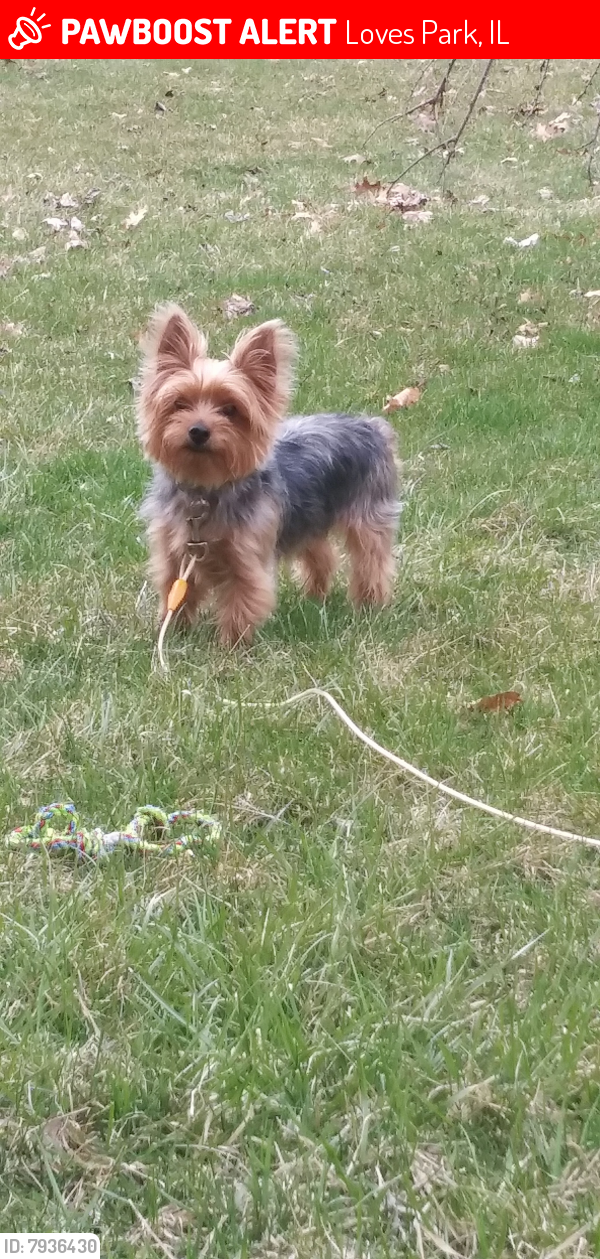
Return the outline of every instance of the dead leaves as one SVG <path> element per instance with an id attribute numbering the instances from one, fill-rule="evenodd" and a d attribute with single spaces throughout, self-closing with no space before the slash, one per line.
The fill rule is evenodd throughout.
<path id="1" fill-rule="evenodd" d="M 84 231 L 84 226 L 82 222 L 78 217 L 74 216 L 67 220 L 54 216 L 48 216 L 42 221 L 56 234 L 61 233 L 64 229 L 69 228 L 69 235 L 65 245 L 65 250 L 70 250 L 76 248 L 87 248 L 87 244 L 81 237 L 80 233 Z"/>
<path id="2" fill-rule="evenodd" d="M 542 142 L 546 142 L 551 139 L 561 136 L 567 131 L 570 118 L 569 113 L 563 112 L 553 120 L 545 124 L 540 122 L 535 129 L 535 137 Z"/>
<path id="3" fill-rule="evenodd" d="M 520 350 L 534 348 L 539 344 L 540 336 L 540 332 L 548 326 L 547 322 L 537 323 L 526 320 L 518 329 L 512 340 L 513 347 Z"/>
<path id="4" fill-rule="evenodd" d="M 50 227 L 52 231 L 57 233 L 59 232 L 68 226 L 67 221 L 61 218 L 51 216 L 44 219 L 43 222 Z"/>
<path id="5" fill-rule="evenodd" d="M 387 190 L 385 199 L 390 208 L 404 214 L 415 211 L 426 205 L 429 199 L 426 194 L 403 183 L 398 183 L 395 185 L 391 185 Z"/>
<path id="6" fill-rule="evenodd" d="M 415 386 L 403 388 L 397 395 L 389 396 L 383 408 L 383 413 L 388 415 L 393 413 L 399 409 L 404 409 L 417 403 L 421 397 L 421 389 Z"/>
<path id="7" fill-rule="evenodd" d="M 140 206 L 136 211 L 132 210 L 123 223 L 124 227 L 129 230 L 138 226 L 146 216 L 148 209 L 148 205 Z"/>
<path id="8" fill-rule="evenodd" d="M 370 181 L 366 175 L 362 180 L 356 182 L 354 186 L 354 192 L 358 195 L 370 195 L 374 197 L 380 192 L 382 186 L 380 181 Z"/>
<path id="9" fill-rule="evenodd" d="M 386 187 L 379 181 L 371 181 L 365 176 L 354 184 L 354 191 L 355 195 L 367 198 L 372 204 L 385 208 L 392 212 L 399 213 L 407 225 L 417 225 L 430 222 L 433 217 L 432 211 L 423 209 L 430 199 L 427 194 L 406 184 L 396 182 Z"/>
<path id="10" fill-rule="evenodd" d="M 508 712 L 518 704 L 522 703 L 522 698 L 519 692 L 515 691 L 507 691 L 494 694 L 491 696 L 486 696 L 474 703 L 468 705 L 468 711 L 491 712 Z"/>
<path id="11" fill-rule="evenodd" d="M 386 187 L 379 181 L 370 181 L 366 175 L 360 180 L 354 183 L 354 193 L 359 196 L 366 196 L 376 204 L 381 205 L 404 215 L 422 210 L 429 200 L 428 194 L 402 183 L 394 183 Z"/>
<path id="12" fill-rule="evenodd" d="M 254 312 L 256 308 L 254 304 L 250 299 L 234 293 L 230 297 L 224 300 L 221 304 L 221 308 L 226 318 L 231 320 L 248 315 Z"/>

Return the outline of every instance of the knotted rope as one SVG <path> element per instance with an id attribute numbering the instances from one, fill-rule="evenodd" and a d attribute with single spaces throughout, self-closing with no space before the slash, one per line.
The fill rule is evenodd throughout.
<path id="1" fill-rule="evenodd" d="M 71 850 L 80 856 L 95 859 L 107 857 L 120 847 L 145 854 L 174 855 L 197 848 L 209 841 L 217 842 L 221 835 L 221 825 L 216 819 L 196 810 L 177 810 L 168 814 L 160 808 L 150 805 L 139 808 L 125 830 L 106 832 L 98 827 L 91 829 L 82 826 L 74 804 L 56 802 L 38 809 L 33 826 L 15 828 L 3 838 L 5 846 L 13 849 L 24 847 L 34 850 L 44 850 L 51 854 Z M 190 820 L 192 828 L 187 835 L 173 836 L 173 828 L 182 822 Z"/>

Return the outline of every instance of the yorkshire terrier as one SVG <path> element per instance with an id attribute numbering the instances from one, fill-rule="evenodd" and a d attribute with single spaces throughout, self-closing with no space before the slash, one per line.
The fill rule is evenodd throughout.
<path id="1" fill-rule="evenodd" d="M 275 608 L 277 562 L 281 557 L 300 561 L 305 593 L 324 599 L 329 590 L 339 561 L 330 535 L 341 534 L 350 559 L 350 595 L 354 603 L 385 604 L 391 597 L 394 576 L 393 545 L 400 510 L 393 430 L 383 419 L 330 414 L 286 418 L 296 354 L 295 337 L 280 320 L 272 320 L 240 335 L 227 359 L 210 359 L 205 338 L 178 306 L 170 304 L 157 308 L 149 325 L 137 398 L 138 430 L 143 450 L 154 466 L 153 478 L 142 507 L 149 537 L 152 577 L 160 595 L 163 616 L 170 588 L 191 555 L 199 556 L 191 574 L 183 615 L 192 624 L 200 606 L 212 597 L 222 644 L 246 643 Z"/>

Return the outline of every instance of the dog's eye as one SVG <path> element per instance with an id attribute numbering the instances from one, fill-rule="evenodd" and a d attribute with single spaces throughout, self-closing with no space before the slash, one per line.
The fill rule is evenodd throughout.
<path id="1" fill-rule="evenodd" d="M 239 418 L 239 412 L 235 404 L 230 403 L 222 405 L 219 409 L 220 413 L 225 417 L 231 420 L 235 420 Z"/>
<path id="2" fill-rule="evenodd" d="M 176 398 L 172 405 L 172 409 L 175 411 L 187 410 L 191 408 L 191 405 L 187 399 L 183 397 L 179 397 L 181 398 Z"/>

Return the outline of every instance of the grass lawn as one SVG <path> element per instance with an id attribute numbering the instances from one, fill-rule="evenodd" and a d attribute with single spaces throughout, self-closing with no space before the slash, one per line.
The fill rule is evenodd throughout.
<path id="1" fill-rule="evenodd" d="M 536 64 L 498 63 L 441 195 L 438 158 L 418 166 L 407 179 L 434 197 L 431 222 L 413 226 L 351 192 L 369 131 L 403 106 L 419 63 L 193 62 L 33 62 L 2 64 L 0 278 L 0 833 L 30 819 L 41 804 L 71 797 L 90 824 L 124 826 L 138 804 L 191 805 L 217 814 L 225 830 L 218 851 L 176 860 L 117 858 L 94 867 L 22 852 L 3 853 L 0 887 L 0 1230 L 97 1229 L 107 1256 L 291 1259 L 469 1256 L 600 1256 L 600 857 L 592 850 L 524 832 L 450 803 L 367 753 L 324 709 L 246 710 L 316 683 L 329 689 L 378 740 L 452 786 L 534 819 L 599 836 L 600 304 L 582 294 L 600 287 L 600 207 L 578 149 L 594 129 L 593 89 L 578 103 L 591 63 L 552 63 L 538 119 L 515 115 L 539 77 Z M 235 291 L 254 300 L 257 320 L 283 316 L 302 341 L 296 409 L 380 410 L 387 394 L 426 380 L 421 402 L 394 417 L 405 469 L 397 597 L 385 613 L 354 614 L 342 579 L 322 609 L 283 576 L 278 610 L 246 653 L 218 649 L 210 625 L 169 640 L 170 676 L 153 671 L 157 601 L 144 583 L 145 548 L 136 512 L 149 473 L 136 443 L 130 381 L 138 364 L 137 336 L 156 300 L 179 300 L 223 352 L 249 319 L 226 322 L 220 304 Z M 411 118 L 382 127 L 368 144 L 369 178 L 391 179 L 435 139 Z M 459 64 L 448 126 L 463 115 L 481 63 Z M 468 703 L 507 688 L 524 696 L 511 714 L 473 714 Z M 65 249 L 68 228 L 54 234 L 45 217 L 81 219 L 88 248 Z M 537 347 L 516 352 L 511 339 L 525 319 L 543 325 Z M 568 131 L 544 144 L 534 128 L 567 111 Z M 540 243 L 521 250 L 503 242 L 536 232 Z M 423 65 L 426 96 L 441 72 Z M 123 221 L 147 207 L 137 227 Z"/>

